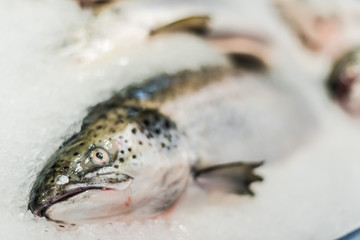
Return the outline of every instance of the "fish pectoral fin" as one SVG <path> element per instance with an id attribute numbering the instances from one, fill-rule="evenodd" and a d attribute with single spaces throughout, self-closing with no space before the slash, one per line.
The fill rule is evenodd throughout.
<path id="1" fill-rule="evenodd" d="M 199 169 L 193 169 L 193 173 L 195 181 L 202 187 L 210 191 L 215 190 L 219 190 L 238 194 L 242 194 L 255 195 L 250 188 L 251 183 L 264 180 L 263 178 L 255 174 L 253 170 L 263 164 L 263 162 L 246 163 L 244 162 L 235 162 L 233 163 L 221 164 Z"/>
<path id="2" fill-rule="evenodd" d="M 158 27 L 151 30 L 149 34 L 151 36 L 152 36 L 164 33 L 183 32 L 187 32 L 192 33 L 198 35 L 205 35 L 209 29 L 209 25 L 210 17 L 205 15 L 206 16 L 192 16 L 180 19 Z"/>

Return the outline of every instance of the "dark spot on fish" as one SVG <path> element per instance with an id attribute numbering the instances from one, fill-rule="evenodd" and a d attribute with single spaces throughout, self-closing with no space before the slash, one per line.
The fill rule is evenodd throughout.
<path id="1" fill-rule="evenodd" d="M 160 134 L 161 132 L 161 130 L 160 129 L 156 129 L 155 132 L 156 134 Z"/>
<path id="2" fill-rule="evenodd" d="M 112 139 L 113 138 L 109 138 L 110 142 Z"/>
<path id="3" fill-rule="evenodd" d="M 124 137 L 122 136 L 117 137 L 120 139 L 121 139 Z"/>
<path id="4" fill-rule="evenodd" d="M 150 121 L 147 119 L 146 118 L 143 122 L 145 125 L 146 126 L 148 127 L 150 125 Z"/>
<path id="5" fill-rule="evenodd" d="M 124 162 L 124 158 L 120 158 L 119 160 L 120 162 Z"/>
<path id="6" fill-rule="evenodd" d="M 134 155 L 132 157 L 133 159 L 137 159 L 135 158 L 138 156 Z"/>
<path id="7" fill-rule="evenodd" d="M 96 138 L 97 136 L 95 133 L 94 137 Z"/>
<path id="8" fill-rule="evenodd" d="M 165 143 L 161 143 L 161 147 L 164 148 L 166 147 Z"/>
<path id="9" fill-rule="evenodd" d="M 83 146 L 84 145 L 83 141 L 81 144 L 80 142 L 80 146 Z"/>
<path id="10" fill-rule="evenodd" d="M 76 152 L 72 155 L 75 156 L 76 156 L 80 153 Z"/>
<path id="11" fill-rule="evenodd" d="M 171 125 L 169 121 L 167 120 L 165 120 L 164 125 L 165 128 L 168 129 L 172 126 Z"/>
<path id="12" fill-rule="evenodd" d="M 136 128 L 133 128 L 131 132 L 134 134 L 136 134 L 137 130 Z"/>
<path id="13" fill-rule="evenodd" d="M 102 128 L 104 126 L 100 125 L 95 128 L 98 129 L 98 130 Z"/>
<path id="14" fill-rule="evenodd" d="M 115 129 L 113 128 L 111 128 L 110 131 L 111 133 L 115 133 Z"/>
<path id="15" fill-rule="evenodd" d="M 128 151 L 131 152 L 133 150 L 130 148 L 128 148 Z"/>
<path id="16" fill-rule="evenodd" d="M 120 154 L 124 154 L 124 150 L 119 151 L 122 153 Z"/>
<path id="17" fill-rule="evenodd" d="M 125 140 L 125 143 L 129 142 L 127 141 L 129 140 Z"/>
<path id="18" fill-rule="evenodd" d="M 118 169 L 119 167 L 119 165 L 114 165 L 114 168 Z"/>
<path id="19" fill-rule="evenodd" d="M 137 142 L 141 145 L 143 144 L 142 141 Z"/>
<path id="20" fill-rule="evenodd" d="M 107 119 L 107 115 L 105 114 L 101 114 L 99 117 L 99 119 Z"/>

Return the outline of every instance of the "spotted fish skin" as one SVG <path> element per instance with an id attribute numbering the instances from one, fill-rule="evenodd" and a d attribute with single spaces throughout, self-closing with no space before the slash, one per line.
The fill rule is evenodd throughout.
<path id="1" fill-rule="evenodd" d="M 200 156 L 195 145 L 190 146 L 189 137 L 184 126 L 178 126 L 166 110 L 166 106 L 186 95 L 195 93 L 204 88 L 220 82 L 232 71 L 227 65 L 221 67 L 217 66 L 204 68 L 199 71 L 185 71 L 172 75 L 165 74 L 128 87 L 116 94 L 110 99 L 91 108 L 84 120 L 80 131 L 67 140 L 52 156 L 39 174 L 31 190 L 28 208 L 35 214 L 57 222 L 74 223 L 85 223 L 102 220 L 129 220 L 140 219 L 157 216 L 174 204 L 185 189 L 189 178 L 194 170 Z M 253 175 L 252 170 L 259 165 L 247 165 L 242 171 L 247 190 L 249 183 L 262 179 Z M 185 110 L 179 109 L 180 113 Z"/>
<path id="2" fill-rule="evenodd" d="M 137 107 L 109 107 L 104 112 L 94 115 L 90 114 L 91 122 L 87 117 L 80 132 L 69 139 L 52 157 L 40 173 L 31 191 L 29 209 L 44 217 L 46 209 L 63 198 L 69 190 L 66 186 L 77 185 L 84 190 L 93 188 L 100 189 L 108 188 L 103 184 L 125 181 L 142 171 L 141 176 L 145 177 L 147 173 L 146 166 L 151 165 L 166 164 L 168 169 L 156 170 L 164 176 L 175 167 L 181 173 L 182 168 L 188 172 L 190 162 L 185 158 L 178 162 L 173 158 L 168 158 L 166 153 L 170 151 L 174 153 L 182 151 L 176 126 L 173 122 L 155 110 L 149 109 L 141 109 Z M 115 176 L 100 179 L 96 178 L 90 179 L 86 177 L 92 173 L 97 173 L 103 167 L 92 164 L 88 157 L 89 153 L 94 149 L 100 147 L 104 149 L 110 154 L 111 161 L 106 166 L 110 172 L 116 172 Z M 172 205 L 182 191 L 187 181 L 187 174 L 176 177 L 170 178 L 162 177 L 157 184 L 166 188 L 175 188 L 179 185 L 179 190 L 174 190 L 171 195 L 172 201 L 166 196 L 166 203 L 159 202 L 157 209 L 162 208 L 166 205 Z M 65 175 L 67 180 L 65 184 L 58 184 Z M 140 177 L 136 177 L 136 181 L 140 181 Z"/>

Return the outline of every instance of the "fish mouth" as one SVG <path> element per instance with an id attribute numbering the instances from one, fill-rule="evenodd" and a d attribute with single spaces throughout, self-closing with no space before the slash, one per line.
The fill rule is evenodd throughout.
<path id="1" fill-rule="evenodd" d="M 68 199 L 81 193 L 90 190 L 101 190 L 105 191 L 110 190 L 116 190 L 113 188 L 109 188 L 94 186 L 90 186 L 88 187 L 81 187 L 72 189 L 68 191 L 61 195 L 53 197 L 49 202 L 45 204 L 35 211 L 33 213 L 41 217 L 46 217 L 46 214 L 45 214 L 48 208 L 57 203 L 68 200 Z"/>
<path id="2" fill-rule="evenodd" d="M 105 184 L 101 184 L 97 185 L 81 186 L 76 186 L 72 188 L 65 190 L 67 191 L 61 194 L 57 195 L 56 195 L 48 200 L 47 203 L 44 204 L 38 208 L 31 211 L 35 214 L 40 217 L 44 217 L 49 218 L 46 214 L 47 210 L 52 206 L 60 202 L 66 201 L 67 200 L 77 195 L 87 191 L 90 190 L 111 191 L 113 191 L 120 190 L 116 188 L 116 186 L 112 187 L 106 186 L 101 186 Z M 109 183 L 113 184 L 129 182 L 131 183 L 133 180 L 133 178 L 127 175 L 123 174 L 125 178 L 124 180 L 111 182 Z"/>

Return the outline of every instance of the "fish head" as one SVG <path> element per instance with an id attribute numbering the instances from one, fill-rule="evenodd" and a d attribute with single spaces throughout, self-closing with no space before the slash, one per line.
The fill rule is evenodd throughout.
<path id="1" fill-rule="evenodd" d="M 123 151 L 118 149 L 117 142 L 113 141 L 104 141 L 104 144 L 86 144 L 83 137 L 74 137 L 74 143 L 69 146 L 64 146 L 55 153 L 51 158 L 48 164 L 43 168 L 35 182 L 30 195 L 29 209 L 37 215 L 51 218 L 50 213 L 54 211 L 53 207 L 59 203 L 63 203 L 75 196 L 93 191 L 117 191 L 117 193 L 124 191 L 130 186 L 133 181 L 133 177 L 125 173 L 129 164 L 125 162 L 125 156 L 121 160 L 117 159 L 118 152 Z M 68 209 L 72 209 L 71 204 L 69 204 Z"/>
<path id="2" fill-rule="evenodd" d="M 147 126 L 149 119 L 140 122 L 128 117 L 112 121 L 109 115 L 106 121 L 99 119 L 87 125 L 78 133 L 65 142 L 61 148 L 56 151 L 39 174 L 30 193 L 29 208 L 34 214 L 57 222 L 70 223 L 85 223 L 103 220 L 129 220 L 155 216 L 170 207 L 176 200 L 186 185 L 190 167 L 181 149 L 173 147 L 178 144 L 173 128 L 158 134 L 158 128 Z M 155 124 L 163 124 L 164 119 L 157 119 L 161 122 Z"/>

